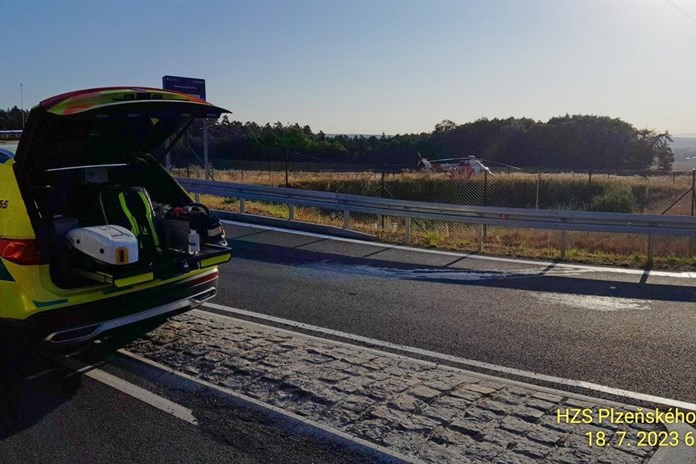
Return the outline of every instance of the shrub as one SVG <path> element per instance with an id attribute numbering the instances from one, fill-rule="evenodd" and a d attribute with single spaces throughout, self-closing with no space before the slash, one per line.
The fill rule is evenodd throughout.
<path id="1" fill-rule="evenodd" d="M 610 212 L 618 212 L 631 213 L 636 210 L 636 202 L 632 190 L 629 186 L 617 185 L 609 188 L 599 195 L 593 197 L 589 208 L 593 211 Z"/>

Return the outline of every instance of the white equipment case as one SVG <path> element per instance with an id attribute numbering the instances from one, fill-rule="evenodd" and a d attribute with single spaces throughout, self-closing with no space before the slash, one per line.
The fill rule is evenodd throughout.
<path id="1" fill-rule="evenodd" d="M 138 241 L 135 235 L 128 230 L 120 226 L 114 225 L 98 226 L 73 229 L 67 233 L 67 238 L 73 247 L 81 253 L 101 262 L 112 265 L 124 265 L 134 263 L 138 261 Z"/>

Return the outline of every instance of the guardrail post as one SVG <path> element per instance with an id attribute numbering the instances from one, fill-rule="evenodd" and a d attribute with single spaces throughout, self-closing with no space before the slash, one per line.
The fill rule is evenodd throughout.
<path id="1" fill-rule="evenodd" d="M 652 235 L 648 235 L 648 241 L 647 262 L 647 267 L 652 267 L 653 263 L 653 259 L 654 249 L 653 244 Z"/>
<path id="2" fill-rule="evenodd" d="M 344 210 L 343 213 L 343 227 L 344 229 L 348 229 L 349 228 L 350 214 L 349 210 Z"/>
<path id="3" fill-rule="evenodd" d="M 406 243 L 410 243 L 411 241 L 411 218 L 406 216 L 405 221 L 405 239 Z"/>
<path id="4" fill-rule="evenodd" d="M 566 255 L 567 245 L 567 231 L 562 229 L 561 234 L 560 255 L 560 259 L 565 259 Z"/>
<path id="5" fill-rule="evenodd" d="M 289 205 L 289 219 L 290 221 L 294 221 L 295 219 L 295 205 Z"/>
<path id="6" fill-rule="evenodd" d="M 197 192 L 194 194 L 195 202 L 200 203 L 200 193 Z"/>
<path id="7" fill-rule="evenodd" d="M 246 199 L 242 198 L 240 200 L 240 213 L 244 214 L 246 211 L 245 204 L 245 200 Z"/>
<path id="8" fill-rule="evenodd" d="M 479 224 L 478 242 L 477 249 L 478 253 L 481 253 L 483 249 L 484 226 L 482 223 L 480 226 Z"/>

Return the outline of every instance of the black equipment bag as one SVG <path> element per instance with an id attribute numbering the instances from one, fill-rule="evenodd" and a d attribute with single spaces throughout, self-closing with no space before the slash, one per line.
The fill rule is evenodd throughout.
<path id="1" fill-rule="evenodd" d="M 164 217 L 181 220 L 188 221 L 190 229 L 195 230 L 198 234 L 202 244 L 214 244 L 223 246 L 227 246 L 227 243 L 224 229 L 218 217 L 211 213 L 208 207 L 200 203 L 191 203 L 181 208 L 176 208 Z"/>

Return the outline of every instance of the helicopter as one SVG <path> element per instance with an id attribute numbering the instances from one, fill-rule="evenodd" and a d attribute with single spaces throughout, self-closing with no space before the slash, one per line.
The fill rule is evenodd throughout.
<path id="1" fill-rule="evenodd" d="M 427 172 L 443 172 L 455 178 L 463 178 L 468 179 L 474 176 L 478 176 L 484 174 L 493 175 L 492 170 L 482 163 L 482 161 L 503 166 L 518 170 L 521 168 L 489 160 L 477 159 L 473 154 L 466 157 L 429 160 L 417 152 L 419 157 L 418 166 Z"/>

